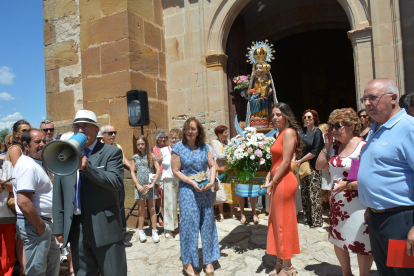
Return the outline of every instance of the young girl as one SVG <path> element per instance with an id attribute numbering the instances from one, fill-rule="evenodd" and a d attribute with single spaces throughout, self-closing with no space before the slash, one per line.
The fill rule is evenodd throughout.
<path id="1" fill-rule="evenodd" d="M 137 138 L 136 144 L 138 150 L 138 154 L 132 156 L 132 169 L 135 165 L 137 172 L 137 178 L 133 169 L 131 172 L 131 176 L 136 186 L 135 193 L 135 199 L 137 200 L 139 216 L 139 234 L 140 242 L 146 242 L 146 235 L 143 229 L 145 216 L 145 200 L 148 199 L 148 207 L 150 211 L 151 224 L 153 228 L 152 233 L 153 242 L 156 243 L 160 240 L 158 235 L 157 226 L 157 216 L 154 208 L 155 202 L 158 197 L 158 193 L 155 184 L 159 178 L 160 174 L 160 167 L 156 157 L 151 153 L 147 139 L 143 134 Z M 152 182 L 149 181 L 149 175 L 155 170 L 155 176 Z"/>

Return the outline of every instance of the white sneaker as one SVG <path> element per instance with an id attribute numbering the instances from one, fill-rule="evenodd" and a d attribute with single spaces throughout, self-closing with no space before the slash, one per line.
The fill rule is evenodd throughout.
<path id="1" fill-rule="evenodd" d="M 145 234 L 144 230 L 139 230 L 139 236 L 140 242 L 145 242 L 147 238 L 146 234 Z"/>
<path id="2" fill-rule="evenodd" d="M 158 243 L 160 240 L 158 233 L 158 232 L 157 228 L 156 230 L 152 230 L 152 235 L 153 241 L 154 243 Z"/>

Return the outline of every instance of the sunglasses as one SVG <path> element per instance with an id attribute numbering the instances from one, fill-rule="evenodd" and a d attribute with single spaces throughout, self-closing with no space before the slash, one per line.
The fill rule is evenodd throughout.
<path id="1" fill-rule="evenodd" d="M 370 116 L 366 115 L 361 115 L 358 117 L 363 118 L 368 118 Z"/>
<path id="2" fill-rule="evenodd" d="M 53 128 L 46 128 L 41 130 L 46 133 L 50 131 L 50 132 L 54 132 L 55 129 Z"/>
<path id="3" fill-rule="evenodd" d="M 103 132 L 106 133 L 110 136 L 114 135 L 115 134 L 116 136 L 117 132 L 118 131 L 112 131 L 108 132 Z"/>
<path id="4" fill-rule="evenodd" d="M 167 140 L 169 138 L 167 137 L 163 136 L 165 137 L 161 137 L 157 138 L 160 139 Z"/>
<path id="5" fill-rule="evenodd" d="M 24 132 L 31 130 L 29 129 L 20 129 L 19 132 L 23 133 Z"/>
<path id="6" fill-rule="evenodd" d="M 330 123 L 329 127 L 331 130 L 335 130 L 337 131 L 343 127 L 343 126 L 342 124 L 338 122 L 339 123 L 331 124 Z"/>
<path id="7" fill-rule="evenodd" d="M 314 118 L 311 116 L 303 116 L 303 120 L 310 119 Z"/>

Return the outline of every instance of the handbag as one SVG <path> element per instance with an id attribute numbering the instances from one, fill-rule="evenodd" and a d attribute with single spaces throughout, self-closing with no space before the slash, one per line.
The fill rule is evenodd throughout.
<path id="1" fill-rule="evenodd" d="M 213 205 L 216 205 L 224 203 L 228 201 L 227 196 L 224 189 L 224 185 L 222 184 L 218 178 L 216 178 L 216 182 L 215 187 L 216 185 L 216 190 L 213 194 Z"/>
<path id="2" fill-rule="evenodd" d="M 360 163 L 361 162 L 357 159 L 352 159 L 352 161 L 349 172 L 348 173 L 347 180 L 350 181 L 357 181 L 357 177 L 359 169 Z"/>

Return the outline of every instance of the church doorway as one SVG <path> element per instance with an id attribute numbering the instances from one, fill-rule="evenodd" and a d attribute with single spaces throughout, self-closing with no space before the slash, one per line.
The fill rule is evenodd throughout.
<path id="1" fill-rule="evenodd" d="M 240 91 L 233 91 L 235 84 L 231 82 L 235 76 L 252 74 L 252 65 L 246 62 L 247 47 L 251 46 L 253 41 L 263 41 L 267 38 L 276 52 L 273 55 L 275 59 L 269 63 L 278 101 L 288 103 L 299 121 L 305 109 L 315 109 L 320 115 L 321 122 L 326 122 L 331 111 L 338 108 L 351 107 L 357 110 L 353 53 L 352 45 L 347 36 L 347 32 L 350 28 L 346 15 L 342 8 L 337 1 L 329 0 L 304 1 L 311 5 L 301 5 L 301 0 L 290 1 L 290 7 L 286 3 L 274 6 L 275 1 L 261 1 L 252 1 L 242 10 L 233 23 L 228 36 L 226 48 L 226 54 L 228 58 L 227 72 L 228 82 L 230 122 L 231 137 L 237 134 L 234 126 L 236 113 L 239 122 L 246 119 L 247 100 L 240 95 Z M 293 27 L 287 28 L 285 22 L 277 22 L 278 18 L 300 11 L 305 14 L 302 19 L 298 18 Z M 265 12 L 259 9 L 263 4 L 268 6 Z M 281 10 L 270 11 L 272 7 Z M 258 18 L 254 19 L 255 11 Z M 318 11 L 325 8 L 324 12 Z M 273 26 L 268 24 L 274 22 Z"/>

